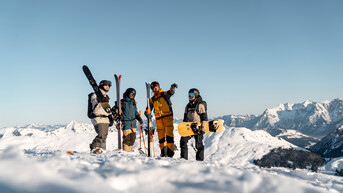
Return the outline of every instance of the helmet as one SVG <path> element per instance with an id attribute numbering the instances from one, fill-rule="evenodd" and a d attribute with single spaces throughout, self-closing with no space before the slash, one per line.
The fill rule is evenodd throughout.
<path id="1" fill-rule="evenodd" d="M 195 95 L 196 98 L 199 97 L 200 93 L 198 89 L 194 88 L 190 89 L 188 93 L 189 93 L 189 97 L 194 97 Z"/>
<path id="2" fill-rule="evenodd" d="M 112 82 L 108 80 L 102 80 L 99 84 L 100 88 L 101 87 L 106 85 L 111 87 L 112 86 Z"/>
<path id="3" fill-rule="evenodd" d="M 151 83 L 151 89 L 152 89 L 157 86 L 160 87 L 160 84 L 156 81 L 155 81 Z"/>
<path id="4" fill-rule="evenodd" d="M 130 98 L 132 97 L 133 99 L 136 95 L 136 90 L 133 88 L 129 88 L 125 91 L 124 96 L 126 96 Z"/>

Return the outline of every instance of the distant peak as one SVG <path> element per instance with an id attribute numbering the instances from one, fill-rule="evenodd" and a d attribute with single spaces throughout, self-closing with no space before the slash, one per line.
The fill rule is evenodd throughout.
<path id="1" fill-rule="evenodd" d="M 306 107 L 310 104 L 313 104 L 313 101 L 311 100 L 307 100 L 302 103 L 304 107 Z"/>

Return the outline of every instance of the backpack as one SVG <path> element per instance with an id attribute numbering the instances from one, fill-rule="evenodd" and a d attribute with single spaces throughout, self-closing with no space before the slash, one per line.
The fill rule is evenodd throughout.
<path id="1" fill-rule="evenodd" d="M 94 108 L 93 110 L 91 100 L 93 94 L 95 93 L 93 92 L 89 94 L 88 97 L 88 109 L 87 114 L 88 118 L 92 119 L 96 117 L 94 116 L 93 113 Z"/>

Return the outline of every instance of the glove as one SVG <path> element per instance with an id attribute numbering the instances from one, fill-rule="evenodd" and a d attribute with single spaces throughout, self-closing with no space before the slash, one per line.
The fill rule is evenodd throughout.
<path id="1" fill-rule="evenodd" d="M 137 119 L 141 125 L 142 123 L 143 125 L 143 121 L 142 118 L 138 116 Z"/>
<path id="2" fill-rule="evenodd" d="M 153 136 L 155 132 L 155 131 L 152 127 L 150 130 L 150 131 Z M 148 128 L 146 128 L 144 129 L 145 135 L 148 135 Z"/>
<path id="3" fill-rule="evenodd" d="M 170 86 L 173 88 L 178 88 L 178 85 L 175 83 L 174 83 Z"/>
<path id="4" fill-rule="evenodd" d="M 123 116 L 121 115 L 117 115 L 117 119 L 118 121 L 122 121 L 123 120 Z"/>
<path id="5" fill-rule="evenodd" d="M 144 115 L 149 119 L 152 119 L 152 115 L 148 113 Z"/>
<path id="6" fill-rule="evenodd" d="M 114 122 L 113 116 L 111 115 L 107 118 L 109 118 L 109 127 L 113 126 Z"/>

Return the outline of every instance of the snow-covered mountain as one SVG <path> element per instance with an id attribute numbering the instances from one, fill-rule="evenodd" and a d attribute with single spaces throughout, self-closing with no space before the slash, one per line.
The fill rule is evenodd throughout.
<path id="1" fill-rule="evenodd" d="M 298 132 L 305 137 L 303 138 L 293 137 L 290 135 L 287 136 L 297 140 L 292 142 L 303 147 L 313 144 L 321 138 L 338 128 L 339 124 L 343 124 L 343 100 L 339 99 L 335 99 L 331 101 L 315 102 L 308 100 L 302 103 L 293 104 L 289 103 L 281 104 L 277 107 L 265 110 L 261 115 L 246 115 L 240 116 L 232 115 L 220 117 L 225 120 L 225 124 L 229 126 L 243 126 L 253 130 L 264 130 L 274 136 L 285 137 L 285 132 L 289 134 L 288 130 L 293 130 Z"/>
<path id="2" fill-rule="evenodd" d="M 292 170 L 284 168 L 274 168 L 270 169 L 260 168 L 252 164 L 253 159 L 259 159 L 273 148 L 295 146 L 280 138 L 274 137 L 262 130 L 254 130 L 234 127 L 226 128 L 224 132 L 205 134 L 204 138 L 205 152 L 205 161 L 201 162 L 195 161 L 194 140 L 189 141 L 189 160 L 178 159 L 180 153 L 177 149 L 174 158 L 163 158 L 155 159 L 140 155 L 137 150 L 139 146 L 139 134 L 138 132 L 133 152 L 116 152 L 117 138 L 117 131 L 111 127 L 107 141 L 107 152 L 101 155 L 89 155 L 89 144 L 96 135 L 92 125 L 74 122 L 64 126 L 33 125 L 24 127 L 13 127 L 0 129 L 0 192 L 115 192 L 231 192 L 245 193 L 254 192 L 343 192 L 343 186 L 340 182 L 341 178 L 331 175 L 336 168 L 340 169 L 339 164 L 343 163 L 343 159 L 337 159 L 328 166 L 322 168 L 323 172 L 313 173 L 306 170 Z M 155 155 L 159 155 L 157 135 L 154 135 Z M 176 129 L 178 124 L 175 124 L 175 144 L 179 145 L 180 137 Z M 75 155 L 67 155 L 64 151 L 73 151 Z"/>
<path id="3" fill-rule="evenodd" d="M 343 156 L 343 126 L 341 126 L 341 127 L 333 131 L 319 141 L 318 143 L 311 147 L 311 151 L 322 155 L 326 157 L 339 157 Z"/>

